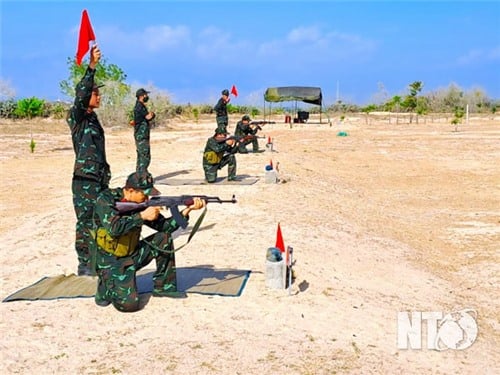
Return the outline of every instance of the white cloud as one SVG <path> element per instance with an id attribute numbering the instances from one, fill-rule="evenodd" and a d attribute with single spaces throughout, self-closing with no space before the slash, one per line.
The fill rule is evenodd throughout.
<path id="1" fill-rule="evenodd" d="M 295 62 L 314 61 L 318 61 L 329 62 L 348 59 L 355 57 L 365 58 L 374 52 L 378 44 L 372 40 L 364 38 L 358 35 L 343 33 L 336 31 L 323 31 L 319 26 L 310 26 L 308 27 L 298 27 L 293 29 L 283 38 L 264 42 L 259 45 L 257 50 L 260 56 L 264 57 L 285 58 L 293 58 Z"/>
<path id="2" fill-rule="evenodd" d="M 467 65 L 481 62 L 498 61 L 500 60 L 500 46 L 496 46 L 486 50 L 484 49 L 472 49 L 468 51 L 457 59 L 458 64 L 463 65 Z"/>
<path id="3" fill-rule="evenodd" d="M 313 26 L 311 27 L 299 27 L 292 30 L 287 34 L 286 40 L 290 43 L 313 42 L 317 42 L 321 37 L 321 32 L 317 27 Z"/>
<path id="4" fill-rule="evenodd" d="M 185 26 L 178 26 L 174 27 L 166 25 L 149 26 L 142 30 L 132 32 L 128 32 L 115 27 L 102 27 L 99 32 L 99 35 L 96 35 L 98 44 L 102 40 L 102 43 L 107 49 L 130 55 L 134 51 L 138 54 L 170 51 L 184 48 L 191 43 L 190 29 Z"/>
<path id="5" fill-rule="evenodd" d="M 149 50 L 156 51 L 166 48 L 176 47 L 180 46 L 183 47 L 190 44 L 190 32 L 188 28 L 184 26 L 173 27 L 166 25 L 160 26 L 153 26 L 145 29 L 141 36 L 144 40 L 144 43 Z"/>
<path id="6" fill-rule="evenodd" d="M 157 57 L 163 55 L 175 56 L 186 63 L 197 61 L 214 66 L 222 63 L 238 64 L 239 67 L 248 67 L 267 66 L 272 59 L 283 59 L 286 63 L 281 68 L 287 70 L 286 64 L 292 71 L 295 67 L 310 63 L 323 64 L 329 64 L 340 61 L 352 60 L 359 61 L 369 58 L 375 50 L 377 45 L 374 41 L 355 34 L 344 33 L 314 25 L 310 26 L 301 26 L 293 28 L 281 35 L 276 35 L 271 39 L 268 34 L 256 34 L 253 39 L 240 38 L 226 29 L 210 26 L 194 33 L 188 26 L 154 25 L 138 31 L 129 32 L 114 27 L 100 28 L 99 37 L 103 42 L 102 50 L 104 54 L 126 55 L 130 58 L 138 58 L 148 53 L 153 54 Z"/>

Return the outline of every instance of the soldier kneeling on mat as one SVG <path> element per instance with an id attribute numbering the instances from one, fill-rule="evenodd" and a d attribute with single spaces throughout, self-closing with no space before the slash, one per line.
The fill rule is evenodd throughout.
<path id="1" fill-rule="evenodd" d="M 206 181 L 210 183 L 216 182 L 217 176 L 217 172 L 225 166 L 228 165 L 228 181 L 236 181 L 236 171 L 237 165 L 235 155 L 238 149 L 237 141 L 231 138 L 227 138 L 227 131 L 218 127 L 215 131 L 215 134 L 207 140 L 203 156 L 203 167 Z"/>
<path id="2" fill-rule="evenodd" d="M 117 202 L 124 202 L 142 203 L 148 200 L 148 196 L 160 194 L 153 186 L 153 178 L 151 174 L 146 172 L 135 173 L 128 176 L 125 187 L 104 190 L 97 197 L 94 216 L 97 230 L 94 234 L 97 243 L 96 260 L 96 269 L 98 277 L 98 283 L 95 299 L 96 304 L 100 306 L 107 306 L 112 303 L 117 310 L 124 312 L 131 312 L 139 310 L 139 298 L 136 281 L 136 272 L 146 266 L 154 259 L 156 260 L 156 270 L 153 276 L 153 296 L 160 297 L 182 298 L 186 296 L 184 292 L 177 291 L 175 256 L 172 233 L 179 228 L 179 224 L 172 218 L 165 218 L 160 212 L 161 207 L 148 207 L 141 211 L 129 213 L 121 213 L 117 208 Z M 199 198 L 194 198 L 194 203 L 180 212 L 187 221 L 191 211 L 200 209 L 206 206 L 205 201 Z M 144 239 L 140 240 L 141 231 L 143 224 L 157 231 Z"/>

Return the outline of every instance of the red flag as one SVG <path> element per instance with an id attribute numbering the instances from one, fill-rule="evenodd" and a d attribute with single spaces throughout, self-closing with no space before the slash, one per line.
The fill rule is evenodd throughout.
<path id="1" fill-rule="evenodd" d="M 236 97 L 238 96 L 238 92 L 236 87 L 234 84 L 231 89 L 231 94 L 232 94 Z"/>
<path id="2" fill-rule="evenodd" d="M 76 64 L 81 65 L 82 60 L 85 55 L 89 50 L 89 41 L 95 41 L 95 36 L 86 10 L 83 10 L 79 34 L 78 46 L 77 50 L 76 59 Z"/>
<path id="3" fill-rule="evenodd" d="M 275 247 L 279 249 L 282 253 L 285 252 L 285 247 L 283 239 L 281 230 L 280 223 L 278 223 L 277 232 L 277 236 L 276 243 Z"/>

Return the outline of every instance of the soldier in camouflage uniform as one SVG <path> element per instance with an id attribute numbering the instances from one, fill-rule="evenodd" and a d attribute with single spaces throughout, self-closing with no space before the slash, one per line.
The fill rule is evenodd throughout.
<path id="1" fill-rule="evenodd" d="M 236 171 L 237 165 L 234 153 L 238 143 L 233 139 L 227 139 L 226 141 L 227 132 L 219 128 L 216 128 L 214 136 L 207 139 L 202 162 L 206 181 L 212 183 L 216 181 L 217 177 L 217 171 L 227 165 L 228 165 L 228 180 L 231 181 L 236 179 Z"/>
<path id="2" fill-rule="evenodd" d="M 117 310 L 124 312 L 131 312 L 139 309 L 139 299 L 136 281 L 136 272 L 147 265 L 154 259 L 156 260 L 156 271 L 153 276 L 153 296 L 160 297 L 183 298 L 186 294 L 177 290 L 175 260 L 172 233 L 179 228 L 179 224 L 172 218 L 166 218 L 159 213 L 161 207 L 149 207 L 139 212 L 121 214 L 116 207 L 116 202 L 128 202 L 141 203 L 147 200 L 149 195 L 153 195 L 159 193 L 153 186 L 153 177 L 148 173 L 140 173 L 135 172 L 128 176 L 125 187 L 105 190 L 98 196 L 95 210 L 97 253 L 97 264 L 98 283 L 95 299 L 96 304 L 100 306 L 107 306 L 112 303 Z M 199 198 L 195 198 L 193 204 L 180 212 L 188 221 L 191 210 L 195 210 L 205 207 L 206 203 Z M 140 235 L 143 224 L 158 231 L 140 241 Z"/>
<path id="3" fill-rule="evenodd" d="M 251 118 L 247 115 L 244 115 L 241 121 L 238 122 L 235 129 L 235 136 L 239 137 L 252 136 L 249 140 L 239 143 L 238 152 L 241 153 L 248 153 L 246 146 L 247 144 L 252 143 L 253 152 L 258 152 L 259 150 L 258 139 L 256 135 L 259 129 L 258 125 L 250 125 Z"/>
<path id="4" fill-rule="evenodd" d="M 90 57 L 90 62 L 84 76 L 76 87 L 76 96 L 73 104 L 68 113 L 67 122 L 70 127 L 75 157 L 72 185 L 73 203 L 76 216 L 76 232 L 75 247 L 78 258 L 78 275 L 95 275 L 95 269 L 93 262 L 95 251 L 95 245 L 89 231 L 93 228 L 93 212 L 96 197 L 100 191 L 107 188 L 111 177 L 110 168 L 106 160 L 104 131 L 94 110 L 99 107 L 100 103 L 99 87 L 94 82 L 95 69 L 101 57 L 101 53 L 98 47 L 94 46 L 91 50 Z"/>
<path id="5" fill-rule="evenodd" d="M 147 172 L 151 161 L 150 142 L 150 131 L 151 123 L 155 117 L 155 113 L 148 110 L 145 104 L 149 99 L 148 92 L 142 88 L 136 91 L 136 96 L 137 100 L 134 109 L 134 136 L 136 147 L 137 156 L 136 171 L 139 173 Z"/>
<path id="6" fill-rule="evenodd" d="M 229 92 L 226 88 L 220 93 L 222 94 L 216 105 L 213 107 L 216 113 L 216 117 L 217 127 L 222 131 L 227 131 L 228 121 L 227 102 L 228 104 L 230 100 L 229 96 Z"/>

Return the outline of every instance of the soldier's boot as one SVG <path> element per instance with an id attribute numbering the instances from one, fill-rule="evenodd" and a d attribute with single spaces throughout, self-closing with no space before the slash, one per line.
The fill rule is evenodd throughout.
<path id="1" fill-rule="evenodd" d="M 98 283 L 97 290 L 95 296 L 95 302 L 98 306 L 105 307 L 112 303 L 111 302 L 111 301 L 107 296 L 106 288 L 101 280 L 99 280 Z"/>
<path id="2" fill-rule="evenodd" d="M 159 297 L 180 298 L 186 298 L 187 296 L 186 292 L 178 291 L 176 285 L 172 284 L 166 284 L 162 286 L 158 285 L 155 285 L 152 294 L 155 297 Z"/>
<path id="3" fill-rule="evenodd" d="M 238 180 L 236 176 L 236 164 L 229 162 L 228 169 L 228 181 L 236 181 Z"/>
<path id="4" fill-rule="evenodd" d="M 78 265 L 78 276 L 96 276 L 96 273 L 89 264 L 84 264 L 82 263 Z"/>

